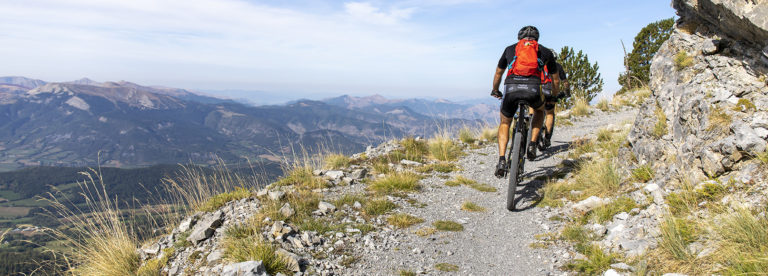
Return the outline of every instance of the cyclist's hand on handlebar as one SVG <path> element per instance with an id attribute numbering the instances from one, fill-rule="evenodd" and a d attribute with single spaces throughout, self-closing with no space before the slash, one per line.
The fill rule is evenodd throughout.
<path id="1" fill-rule="evenodd" d="M 491 95 L 492 96 L 498 99 L 502 99 L 503 94 L 498 90 L 492 90 Z"/>

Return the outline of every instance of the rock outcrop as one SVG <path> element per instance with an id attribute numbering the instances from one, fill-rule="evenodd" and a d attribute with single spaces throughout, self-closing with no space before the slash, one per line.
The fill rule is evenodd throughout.
<path id="1" fill-rule="evenodd" d="M 658 172 L 656 181 L 660 186 L 679 176 L 687 176 L 693 183 L 709 177 L 715 178 L 742 168 L 749 157 L 765 150 L 768 136 L 768 88 L 765 83 L 768 66 L 762 59 L 763 48 L 768 46 L 768 4 L 762 1 L 708 0 L 675 0 L 672 4 L 680 16 L 673 33 L 669 39 L 660 49 L 652 61 L 650 87 L 652 95 L 642 106 L 629 139 L 634 153 L 640 162 L 654 164 Z"/>

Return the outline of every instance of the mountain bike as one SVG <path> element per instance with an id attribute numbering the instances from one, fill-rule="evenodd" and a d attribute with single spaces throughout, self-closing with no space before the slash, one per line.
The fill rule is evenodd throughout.
<path id="1" fill-rule="evenodd" d="M 528 102 L 520 100 L 514 117 L 515 121 L 513 132 L 512 145 L 508 146 L 507 167 L 507 176 L 509 180 L 509 184 L 506 204 L 507 210 L 514 211 L 516 207 L 515 195 L 517 190 L 518 183 L 522 182 L 526 154 L 531 128 L 530 130 L 531 114 L 529 114 Z"/>

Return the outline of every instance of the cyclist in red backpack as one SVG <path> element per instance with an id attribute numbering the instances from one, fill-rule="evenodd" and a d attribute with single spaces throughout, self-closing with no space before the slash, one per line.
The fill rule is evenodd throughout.
<path id="1" fill-rule="evenodd" d="M 553 52 L 549 49 L 538 44 L 539 34 L 538 29 L 532 26 L 525 26 L 518 33 L 518 43 L 508 46 L 504 51 L 498 63 L 494 77 L 491 95 L 502 100 L 500 111 L 500 125 L 498 131 L 499 161 L 494 174 L 498 177 L 503 177 L 506 169 L 505 153 L 509 136 L 509 129 L 519 100 L 526 100 L 535 111 L 532 121 L 532 131 L 528 151 L 528 159 L 533 160 L 536 156 L 536 144 L 544 117 L 544 96 L 542 92 L 542 74 L 550 74 L 554 83 L 552 93 L 555 97 L 559 92 L 559 76 Z M 503 94 L 498 90 L 500 85 L 502 76 L 506 70 L 507 74 L 505 81 L 505 90 Z"/>

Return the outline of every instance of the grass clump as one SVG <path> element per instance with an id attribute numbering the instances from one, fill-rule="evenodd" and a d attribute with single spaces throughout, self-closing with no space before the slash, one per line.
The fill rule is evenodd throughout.
<path id="1" fill-rule="evenodd" d="M 418 191 L 421 187 L 418 182 L 421 177 L 415 173 L 407 172 L 401 172 L 397 173 L 391 174 L 383 178 L 379 178 L 368 185 L 368 189 L 378 195 L 392 195 Z"/>
<path id="2" fill-rule="evenodd" d="M 175 248 L 167 248 L 163 249 L 163 253 L 161 258 L 154 258 L 147 261 L 137 270 L 136 275 L 139 276 L 157 276 L 162 275 L 161 269 L 167 264 L 170 258 L 175 252 Z"/>
<path id="3" fill-rule="evenodd" d="M 496 192 L 497 190 L 496 188 L 487 184 L 482 183 L 478 183 L 477 181 L 467 178 L 463 176 L 459 175 L 453 180 L 446 181 L 445 185 L 452 187 L 462 185 L 468 186 L 476 190 L 483 192 Z"/>
<path id="4" fill-rule="evenodd" d="M 733 110 L 739 112 L 743 112 L 754 111 L 756 110 L 756 106 L 749 99 L 741 98 L 737 102 L 736 106 L 734 106 Z"/>
<path id="5" fill-rule="evenodd" d="M 493 128 L 486 126 L 481 131 L 481 138 L 486 141 L 493 142 L 497 141 L 498 137 L 498 129 Z"/>
<path id="6" fill-rule="evenodd" d="M 725 187 L 713 181 L 705 182 L 701 187 L 696 189 L 697 200 L 701 200 L 714 201 L 720 199 L 724 194 L 727 191 Z"/>
<path id="7" fill-rule="evenodd" d="M 362 203 L 367 201 L 368 200 L 364 195 L 360 194 L 345 194 L 340 197 L 332 202 L 334 206 L 338 206 L 340 207 L 346 205 L 352 206 L 356 202 Z"/>
<path id="8" fill-rule="evenodd" d="M 681 70 L 690 66 L 693 64 L 693 57 L 689 56 L 687 52 L 683 50 L 683 51 L 678 52 L 675 57 L 674 62 L 676 70 Z"/>
<path id="9" fill-rule="evenodd" d="M 590 221 L 594 221 L 598 223 L 602 223 L 608 221 L 612 219 L 614 215 L 624 212 L 629 212 L 634 208 L 638 207 L 637 203 L 632 199 L 628 197 L 624 196 L 618 198 L 607 204 L 598 207 L 590 211 L 582 218 L 583 222 Z"/>
<path id="10" fill-rule="evenodd" d="M 330 154 L 330 155 L 324 157 L 324 168 L 329 169 L 339 169 L 349 167 L 351 160 L 348 156 L 341 154 Z"/>
<path id="11" fill-rule="evenodd" d="M 415 233 L 415 234 L 420 236 L 423 237 L 429 236 L 435 233 L 436 233 L 437 229 L 433 227 L 423 227 L 413 232 Z"/>
<path id="12" fill-rule="evenodd" d="M 610 111 L 610 103 L 607 98 L 603 98 L 596 104 L 596 108 L 604 112 L 606 112 Z"/>
<path id="13" fill-rule="evenodd" d="M 640 182 L 644 183 L 649 181 L 653 178 L 655 174 L 654 171 L 649 164 L 644 164 L 632 170 L 631 174 L 633 179 Z"/>
<path id="14" fill-rule="evenodd" d="M 584 198 L 593 195 L 602 197 L 614 195 L 619 192 L 620 184 L 622 180 L 622 176 L 612 161 L 603 158 L 602 160 L 592 161 L 579 167 L 578 170 L 575 174 L 574 185 L 576 189 L 584 191 Z"/>
<path id="15" fill-rule="evenodd" d="M 456 164 L 449 162 L 438 162 L 418 167 L 417 166 L 416 171 L 422 173 L 436 172 L 445 173 L 449 173 L 458 170 L 458 166 Z"/>
<path id="16" fill-rule="evenodd" d="M 252 196 L 252 191 L 242 187 L 237 187 L 232 191 L 228 192 L 219 194 L 212 197 L 201 205 L 197 207 L 199 211 L 207 212 L 211 212 L 216 210 L 223 206 L 227 203 L 231 201 L 238 200 Z"/>
<path id="17" fill-rule="evenodd" d="M 267 242 L 256 236 L 251 236 L 243 238 L 234 238 L 225 236 L 223 243 L 225 259 L 235 262 L 241 262 L 255 260 L 261 260 L 267 272 L 273 275 L 278 273 L 291 274 L 292 272 L 289 266 L 290 263 L 288 259 L 277 252 L 277 247 Z"/>
<path id="18" fill-rule="evenodd" d="M 459 271 L 459 267 L 456 265 L 448 263 L 439 263 L 435 265 L 435 268 L 440 271 L 447 272 L 455 272 Z"/>
<path id="19" fill-rule="evenodd" d="M 661 108 L 662 107 L 657 107 L 654 113 L 655 113 L 657 119 L 657 123 L 655 124 L 653 129 L 651 133 L 652 136 L 658 139 L 667 134 L 668 132 L 667 128 L 668 128 L 666 115 Z"/>
<path id="20" fill-rule="evenodd" d="M 764 151 L 759 153 L 757 153 L 755 154 L 755 158 L 759 161 L 761 165 L 766 166 L 768 166 L 768 149 Z"/>
<path id="21" fill-rule="evenodd" d="M 660 248 L 668 255 L 678 260 L 691 260 L 695 256 L 688 250 L 688 245 L 695 240 L 695 228 L 693 224 L 690 220 L 668 216 L 660 225 L 661 238 L 659 244 Z"/>
<path id="22" fill-rule="evenodd" d="M 397 213 L 399 214 L 392 215 L 387 218 L 387 221 L 389 224 L 401 229 L 410 227 L 412 225 L 424 222 L 424 220 L 409 214 L 401 213 Z"/>
<path id="23" fill-rule="evenodd" d="M 566 265 L 566 268 L 573 270 L 585 275 L 598 275 L 610 268 L 611 264 L 616 262 L 619 258 L 618 254 L 614 253 L 605 253 L 598 245 L 592 245 L 585 248 L 581 253 L 586 256 L 586 260 L 576 260 Z"/>
<path id="24" fill-rule="evenodd" d="M 461 210 L 473 212 L 485 212 L 486 210 L 487 209 L 483 207 L 472 202 L 466 201 L 461 206 Z"/>
<path id="25" fill-rule="evenodd" d="M 402 269 L 398 271 L 398 275 L 401 276 L 415 276 L 418 274 L 410 270 Z"/>
<path id="26" fill-rule="evenodd" d="M 459 130 L 459 140 L 467 144 L 472 144 L 476 141 L 477 141 L 476 135 L 471 129 L 467 127 L 463 127 L 463 128 Z"/>
<path id="27" fill-rule="evenodd" d="M 463 231 L 464 229 L 463 225 L 459 223 L 453 221 L 443 220 L 439 220 L 432 223 L 433 226 L 438 230 L 443 231 Z"/>
<path id="28" fill-rule="evenodd" d="M 728 134 L 730 131 L 730 125 L 732 121 L 732 116 L 726 113 L 726 111 L 720 107 L 714 107 L 711 111 L 708 117 L 709 125 L 708 123 L 707 130 L 712 131 L 723 134 Z"/>
<path id="29" fill-rule="evenodd" d="M 368 216 L 376 216 L 384 214 L 398 207 L 396 204 L 386 199 L 375 199 L 377 200 L 372 200 L 364 204 L 363 209 L 363 213 Z"/>
<path id="30" fill-rule="evenodd" d="M 311 189 L 325 188 L 328 187 L 328 183 L 318 177 L 314 176 L 312 172 L 312 168 L 308 166 L 303 166 L 294 168 L 287 173 L 286 173 L 284 177 L 273 184 L 279 186 L 293 186 L 298 188 Z"/>
<path id="31" fill-rule="evenodd" d="M 262 199 L 262 209 L 252 217 L 255 223 L 260 224 L 267 217 L 274 221 L 286 221 L 298 223 L 310 217 L 312 211 L 316 210 L 322 196 L 321 195 L 308 190 L 301 190 L 292 192 L 286 194 L 284 200 L 273 200 L 268 198 Z M 294 209 L 294 214 L 290 217 L 286 217 L 279 211 L 286 202 Z"/>
<path id="32" fill-rule="evenodd" d="M 768 229 L 768 219 L 764 216 L 759 216 L 747 209 L 740 208 L 732 212 L 722 219 L 721 223 L 717 224 L 715 230 L 722 239 L 720 253 L 720 257 L 726 265 L 725 274 L 730 275 L 764 275 L 768 274 Z"/>
<path id="33" fill-rule="evenodd" d="M 402 140 L 400 144 L 403 148 L 404 157 L 397 160 L 392 160 L 394 164 L 398 162 L 402 159 L 405 159 L 413 161 L 422 162 L 424 161 L 424 157 L 428 154 L 429 150 L 427 144 L 424 140 L 418 140 L 412 137 L 409 137 Z"/>
<path id="34" fill-rule="evenodd" d="M 429 140 L 428 145 L 429 152 L 433 158 L 442 161 L 454 161 L 458 159 L 462 152 L 460 146 L 458 145 L 446 135 L 438 135 Z"/>
<path id="35" fill-rule="evenodd" d="M 574 103 L 571 109 L 571 113 L 569 113 L 573 116 L 584 116 L 589 115 L 590 111 L 590 107 L 588 102 L 586 99 L 579 97 L 574 97 Z"/>

